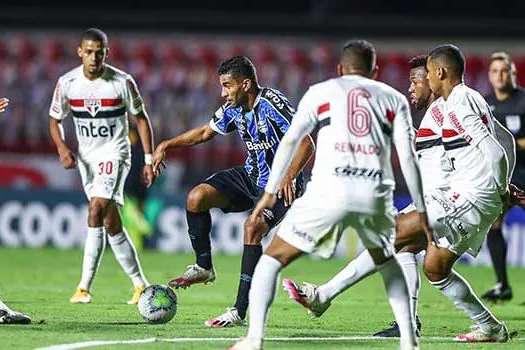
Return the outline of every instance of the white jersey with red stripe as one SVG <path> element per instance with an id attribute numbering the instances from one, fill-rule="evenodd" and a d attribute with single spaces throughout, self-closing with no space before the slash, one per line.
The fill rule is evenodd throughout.
<path id="1" fill-rule="evenodd" d="M 489 163 L 485 156 L 477 146 L 481 140 L 490 135 L 494 135 L 494 125 L 490 107 L 479 93 L 463 84 L 455 86 L 445 103 L 444 112 L 445 117 L 443 122 L 442 139 L 444 147 L 453 169 L 450 179 L 453 188 L 460 189 L 470 202 L 481 208 L 495 208 L 501 205 L 500 195 Z"/>
<path id="2" fill-rule="evenodd" d="M 443 110 L 445 101 L 441 98 L 438 98 L 428 107 L 421 122 L 416 134 L 416 150 L 421 171 L 423 175 L 422 178 L 423 189 L 424 193 L 434 189 L 448 187 L 451 170 L 450 163 L 443 146 L 442 140 Z"/>
<path id="3" fill-rule="evenodd" d="M 73 69 L 60 77 L 55 89 L 49 113 L 52 118 L 63 120 L 71 113 L 73 117 L 77 136 L 79 156 L 86 161 L 95 160 L 100 157 L 114 157 L 121 160 L 130 160 L 131 155 L 130 144 L 128 137 L 129 126 L 127 116 L 127 112 L 136 115 L 143 111 L 143 102 L 135 82 L 130 75 L 109 65 L 105 65 L 105 70 L 101 77 L 91 81 L 85 77 L 82 66 Z"/>
<path id="4" fill-rule="evenodd" d="M 411 194 L 422 190 L 415 159 L 414 140 L 414 133 L 408 101 L 402 94 L 384 83 L 356 75 L 346 75 L 341 77 L 328 80 L 311 86 L 300 102 L 296 118 L 301 119 L 295 123 L 308 125 L 307 129 L 319 126 L 316 156 L 311 178 L 307 191 L 315 192 L 326 197 L 327 202 L 357 212 L 373 214 L 393 210 L 393 192 L 395 185 L 394 175 L 391 162 L 391 147 L 394 142 L 403 158 L 404 167 L 403 172 L 410 188 L 414 189 Z M 415 194 L 419 199 L 414 199 L 418 208 L 424 209 L 422 194 Z M 273 175 L 275 185 L 278 177 Z M 270 189 L 274 188 L 274 183 L 270 183 Z"/>

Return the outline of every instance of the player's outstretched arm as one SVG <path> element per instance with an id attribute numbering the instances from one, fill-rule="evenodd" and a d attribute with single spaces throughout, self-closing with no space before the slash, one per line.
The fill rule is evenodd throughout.
<path id="1" fill-rule="evenodd" d="M 6 109 L 9 103 L 9 100 L 6 98 L 0 98 L 0 113 L 4 112 Z"/>
<path id="2" fill-rule="evenodd" d="M 210 140 L 216 136 L 217 132 L 212 129 L 208 122 L 204 125 L 190 130 L 178 136 L 171 139 L 162 141 L 156 148 L 153 157 L 153 171 L 158 174 L 165 157 L 167 151 L 174 148 L 179 148 L 190 147 Z"/>
<path id="3" fill-rule="evenodd" d="M 72 169 L 76 167 L 76 160 L 75 156 L 64 141 L 64 132 L 61 121 L 51 117 L 49 119 L 49 129 L 50 135 L 56 147 L 61 163 L 65 169 Z"/>
<path id="4" fill-rule="evenodd" d="M 144 182 L 148 188 L 151 187 L 155 179 L 155 173 L 153 172 L 152 161 L 152 155 L 154 147 L 153 142 L 153 131 L 150 120 L 144 108 L 141 112 L 134 116 L 135 121 L 137 126 L 137 130 L 141 141 L 145 156 L 145 165 L 143 171 L 143 178 Z"/>
<path id="5" fill-rule="evenodd" d="M 310 135 L 306 135 L 302 140 L 289 168 L 287 173 L 283 179 L 279 188 L 277 195 L 278 199 L 284 197 L 285 206 L 289 206 L 295 199 L 295 190 L 294 181 L 300 172 L 307 163 L 315 151 L 315 145 Z"/>

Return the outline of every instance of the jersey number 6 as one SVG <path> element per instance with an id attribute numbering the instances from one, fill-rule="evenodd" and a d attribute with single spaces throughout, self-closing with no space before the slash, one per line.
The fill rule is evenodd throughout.
<path id="1" fill-rule="evenodd" d="M 351 90 L 348 95 L 348 128 L 351 133 L 358 137 L 362 137 L 367 135 L 370 133 L 371 125 L 371 114 L 368 108 L 362 104 L 362 99 L 367 99 L 371 96 L 369 92 L 363 89 L 357 88 L 358 89 Z"/>

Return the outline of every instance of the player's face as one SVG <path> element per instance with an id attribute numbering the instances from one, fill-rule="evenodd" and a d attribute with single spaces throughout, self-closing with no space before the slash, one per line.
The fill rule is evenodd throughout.
<path id="1" fill-rule="evenodd" d="M 431 94 L 432 93 L 429 87 L 429 83 L 427 77 L 427 72 L 424 66 L 413 68 L 410 71 L 410 86 L 408 91 L 410 95 L 411 102 L 417 109 L 421 110 L 427 107 Z"/>
<path id="2" fill-rule="evenodd" d="M 83 40 L 80 47 L 78 49 L 78 54 L 82 61 L 84 71 L 87 76 L 95 76 L 103 70 L 103 65 L 104 65 L 108 50 L 104 47 L 103 43 L 99 41 L 87 40 Z"/>
<path id="3" fill-rule="evenodd" d="M 247 85 L 248 79 L 236 79 L 230 74 L 223 74 L 219 76 L 220 83 L 222 88 L 221 92 L 221 96 L 225 98 L 227 104 L 233 107 L 236 107 L 243 104 L 247 102 L 247 92 L 248 90 Z"/>
<path id="4" fill-rule="evenodd" d="M 431 91 L 435 93 L 436 95 L 441 96 L 442 94 L 442 82 L 441 78 L 443 73 L 443 68 L 441 67 L 429 57 L 427 61 L 427 65 L 426 66 L 428 73 L 427 72 L 428 85 Z"/>
<path id="5" fill-rule="evenodd" d="M 512 74 L 510 64 L 503 60 L 494 60 L 490 65 L 488 74 L 489 80 L 492 86 L 496 90 L 504 90 L 512 88 L 513 84 L 512 79 Z"/>

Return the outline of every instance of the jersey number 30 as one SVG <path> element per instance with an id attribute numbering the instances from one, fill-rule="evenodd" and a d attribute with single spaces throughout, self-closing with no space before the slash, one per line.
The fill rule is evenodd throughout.
<path id="1" fill-rule="evenodd" d="M 357 88 L 358 89 L 351 90 L 348 95 L 348 128 L 350 132 L 354 135 L 358 137 L 362 137 L 367 135 L 370 133 L 371 125 L 371 114 L 368 108 L 363 105 L 362 102 L 363 99 L 367 99 L 371 96 L 369 92 L 363 89 Z"/>

